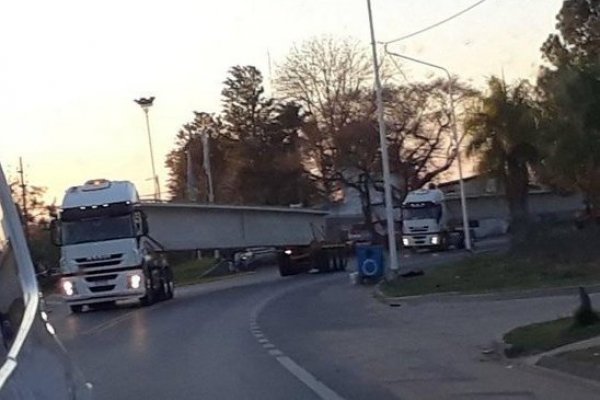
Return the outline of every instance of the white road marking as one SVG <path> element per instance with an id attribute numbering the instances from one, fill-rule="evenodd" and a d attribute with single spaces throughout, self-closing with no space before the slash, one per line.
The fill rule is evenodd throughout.
<path id="1" fill-rule="evenodd" d="M 279 363 L 293 375 L 312 390 L 314 392 L 323 400 L 344 400 L 339 395 L 300 366 L 287 356 L 277 356 L 276 358 Z"/>
<path id="2" fill-rule="evenodd" d="M 132 317 L 134 312 L 135 311 L 130 311 L 118 317 L 109 320 L 99 324 L 81 333 L 81 335 L 87 335 L 96 334 L 106 330 Z"/>
<path id="3" fill-rule="evenodd" d="M 279 363 L 289 372 L 315 393 L 321 400 L 344 400 L 342 397 L 311 374 L 290 358 L 286 356 L 270 342 L 262 332 L 258 323 L 258 316 L 268 303 L 282 296 L 291 290 L 295 290 L 305 286 L 309 286 L 313 282 L 304 282 L 289 289 L 289 287 L 265 299 L 252 310 L 250 317 L 250 330 L 252 333 L 267 351 L 269 355 L 274 356 Z"/>

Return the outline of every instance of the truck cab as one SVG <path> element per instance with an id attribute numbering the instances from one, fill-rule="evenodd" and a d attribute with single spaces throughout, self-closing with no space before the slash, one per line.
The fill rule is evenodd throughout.
<path id="1" fill-rule="evenodd" d="M 173 278 L 171 270 L 161 252 L 161 245 L 148 237 L 148 228 L 145 215 L 139 207 L 140 203 L 135 186 L 130 182 L 98 179 L 86 182 L 84 185 L 72 187 L 67 190 L 57 219 L 53 223 L 53 238 L 55 243 L 61 247 L 60 269 L 62 277 L 60 283 L 63 297 L 74 313 L 80 312 L 85 305 L 93 307 L 99 305 L 112 304 L 119 300 L 138 299 L 144 304 L 150 304 L 160 298 L 165 299 L 173 297 Z"/>
<path id="2" fill-rule="evenodd" d="M 451 244 L 461 249 L 464 245 L 464 233 L 453 225 L 444 198 L 444 193 L 438 189 L 422 189 L 408 193 L 404 201 L 402 207 L 402 242 L 404 247 L 409 249 L 424 248 L 430 248 L 442 250 L 447 249 Z"/>

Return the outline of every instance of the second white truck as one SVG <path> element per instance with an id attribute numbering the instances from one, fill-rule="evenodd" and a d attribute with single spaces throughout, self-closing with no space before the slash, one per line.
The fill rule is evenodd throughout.
<path id="1" fill-rule="evenodd" d="M 465 237 L 460 220 L 460 216 L 451 215 L 450 211 L 445 201 L 444 193 L 438 189 L 421 189 L 408 193 L 402 205 L 402 246 L 409 249 L 426 248 L 438 250 L 445 250 L 450 247 L 465 248 Z"/>

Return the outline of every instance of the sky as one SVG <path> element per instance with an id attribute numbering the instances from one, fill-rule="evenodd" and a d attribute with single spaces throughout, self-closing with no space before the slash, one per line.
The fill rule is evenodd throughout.
<path id="1" fill-rule="evenodd" d="M 166 193 L 167 170 L 164 166 L 165 155 L 173 148 L 175 135 L 182 124 L 191 121 L 194 111 L 219 112 L 222 83 L 230 66 L 251 64 L 258 67 L 268 79 L 293 45 L 316 36 L 352 36 L 367 46 L 370 42 L 366 0 L 221 0 L 217 1 L 177 0 L 107 0 L 94 2 L 77 0 L 19 0 L 0 4 L 0 162 L 7 175 L 16 176 L 19 157 L 23 157 L 27 184 L 48 187 L 47 200 L 60 202 L 65 189 L 93 178 L 133 180 L 142 196 L 153 192 L 148 141 L 143 112 L 133 99 L 143 96 L 156 96 L 150 115 L 156 165 L 162 189 Z M 395 51 L 441 65 L 482 89 L 488 76 L 504 74 L 508 81 L 520 78 L 534 79 L 541 61 L 540 47 L 549 34 L 555 30 L 555 19 L 563 0 L 488 0 L 469 12 L 442 26 L 392 46 Z M 476 0 L 372 0 L 377 41 L 387 41 L 430 25 L 473 4 Z M 418 65 L 402 64 L 409 79 L 426 79 L 436 73 Z"/>

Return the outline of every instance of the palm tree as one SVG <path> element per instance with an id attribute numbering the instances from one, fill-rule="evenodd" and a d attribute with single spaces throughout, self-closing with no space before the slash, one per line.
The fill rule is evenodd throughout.
<path id="1" fill-rule="evenodd" d="M 465 128 L 471 139 L 467 148 L 467 155 L 476 157 L 480 173 L 489 173 L 501 179 L 504 185 L 513 227 L 524 224 L 528 219 L 528 191 L 530 171 L 537 161 L 538 153 L 535 143 L 538 129 L 538 109 L 533 99 L 533 91 L 531 86 L 525 79 L 510 87 L 501 79 L 493 77 L 488 80 L 489 91 L 487 96 L 482 97 L 478 110 L 467 119 Z"/>

